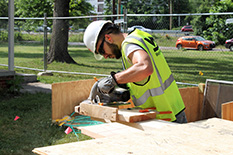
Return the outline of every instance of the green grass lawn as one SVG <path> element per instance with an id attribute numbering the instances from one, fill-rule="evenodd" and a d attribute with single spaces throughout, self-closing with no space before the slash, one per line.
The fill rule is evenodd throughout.
<path id="1" fill-rule="evenodd" d="M 15 154 L 32 154 L 31 149 L 38 147 L 77 141 L 76 136 L 72 133 L 67 136 L 64 132 L 65 128 L 61 128 L 51 123 L 51 94 L 37 93 L 39 94 L 22 94 L 18 96 L 15 96 L 8 99 L 2 95 L 0 99 L 0 114 L 1 112 L 0 126 L 1 130 L 0 135 L 0 154 L 4 154 L 8 155 Z M 186 50 L 162 50 L 163 53 L 177 82 L 191 83 L 195 84 L 204 83 L 206 79 L 212 79 L 233 81 L 233 62 L 233 53 L 228 51 L 208 51 Z M 92 53 L 88 51 L 86 47 L 70 46 L 68 50 L 70 54 L 77 63 L 78 64 L 71 64 L 52 62 L 54 63 L 48 65 L 48 70 L 54 70 L 72 72 L 104 74 L 108 74 L 112 71 L 118 71 L 122 70 L 121 60 L 110 59 L 98 61 L 95 60 Z M 28 44 L 16 43 L 15 48 L 15 57 L 14 62 L 15 66 L 43 69 L 43 44 Z M 52 84 L 58 82 L 72 81 L 84 79 L 92 79 L 94 76 L 86 75 L 79 75 L 55 73 L 53 76 L 42 76 L 37 78 L 40 82 Z M 8 48 L 6 43 L 0 43 L 0 64 L 8 64 Z M 40 71 L 35 71 L 23 69 L 15 69 L 16 72 L 21 73 L 29 73 L 36 74 Z M 89 138 L 80 134 L 80 140 L 90 139 Z M 20 116 L 19 120 L 15 121 L 13 120 L 16 115 Z M 0 65 L 0 69 L 6 69 L 8 68 Z M 203 75 L 198 74 L 201 71 Z"/>

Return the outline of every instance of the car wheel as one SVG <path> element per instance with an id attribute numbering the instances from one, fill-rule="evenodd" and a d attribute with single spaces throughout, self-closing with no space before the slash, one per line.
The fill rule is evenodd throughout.
<path id="1" fill-rule="evenodd" d="M 180 51 L 182 49 L 182 45 L 180 44 L 178 44 L 177 47 Z"/>
<path id="2" fill-rule="evenodd" d="M 200 45 L 198 46 L 198 50 L 203 51 L 203 47 L 204 46 Z"/>
<path id="3" fill-rule="evenodd" d="M 233 51 L 233 45 L 232 45 L 229 47 L 230 51 Z"/>

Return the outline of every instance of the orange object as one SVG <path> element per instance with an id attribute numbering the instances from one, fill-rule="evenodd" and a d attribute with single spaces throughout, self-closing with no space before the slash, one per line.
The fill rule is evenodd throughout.
<path id="1" fill-rule="evenodd" d="M 93 77 L 95 81 L 97 81 L 99 80 L 95 77 Z"/>
<path id="2" fill-rule="evenodd" d="M 157 113 L 158 114 L 169 114 L 173 112 L 171 111 L 160 111 L 162 112 L 156 111 L 156 108 L 154 107 L 152 108 L 148 108 L 140 110 L 138 111 L 144 113 L 144 112 L 148 112 L 153 111 Z"/>
<path id="3" fill-rule="evenodd" d="M 103 103 L 97 103 L 101 106 L 103 106 Z"/>

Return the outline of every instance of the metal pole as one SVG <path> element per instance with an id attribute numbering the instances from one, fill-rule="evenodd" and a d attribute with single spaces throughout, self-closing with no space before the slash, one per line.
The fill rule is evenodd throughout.
<path id="1" fill-rule="evenodd" d="M 121 0 L 118 0 L 118 14 L 121 14 Z M 121 17 L 118 17 L 119 20 Z"/>
<path id="2" fill-rule="evenodd" d="M 8 25 L 9 23 L 8 28 L 8 70 L 10 71 L 14 71 L 14 0 L 9 0 L 8 5 L 9 6 L 8 9 Z"/>
<path id="3" fill-rule="evenodd" d="M 123 23 L 124 33 L 128 32 L 127 31 L 127 10 L 128 9 L 124 8 L 124 21 Z"/>
<path id="4" fill-rule="evenodd" d="M 48 14 L 44 13 L 44 26 L 43 24 L 44 30 L 44 43 L 43 41 L 44 47 L 44 72 L 46 72 L 47 68 L 47 21 L 46 17 L 47 19 L 47 15 Z"/>

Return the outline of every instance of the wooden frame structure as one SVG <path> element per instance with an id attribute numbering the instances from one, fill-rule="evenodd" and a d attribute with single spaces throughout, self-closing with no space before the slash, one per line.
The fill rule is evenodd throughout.
<path id="1" fill-rule="evenodd" d="M 84 80 L 68 82 L 56 83 L 52 84 L 52 120 L 61 119 L 61 118 L 74 112 L 74 107 L 79 105 L 80 103 L 88 98 L 91 89 L 93 84 L 95 83 L 95 79 L 87 79 L 89 80 Z M 186 107 L 185 111 L 187 118 L 189 122 L 192 122 L 200 120 L 202 105 L 203 95 L 203 91 L 199 90 L 203 90 L 204 84 L 200 84 L 200 87 L 195 87 L 183 88 L 179 89 L 185 105 Z M 130 106 L 121 106 L 120 109 L 129 108 L 127 107 L 132 107 L 132 105 Z"/>

